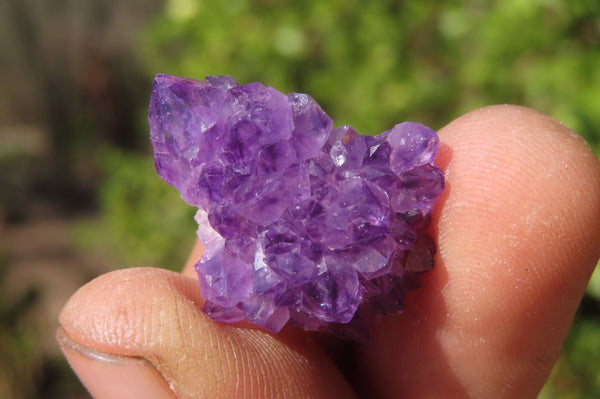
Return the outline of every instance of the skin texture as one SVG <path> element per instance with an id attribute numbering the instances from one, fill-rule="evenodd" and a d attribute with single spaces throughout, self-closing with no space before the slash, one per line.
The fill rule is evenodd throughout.
<path id="1" fill-rule="evenodd" d="M 522 107 L 504 105 L 483 108 L 464 115 L 438 131 L 442 144 L 436 163 L 446 172 L 447 188 L 433 216 L 431 231 L 438 245 L 435 269 L 422 276 L 423 287 L 408 294 L 406 310 L 401 315 L 384 318 L 371 345 L 353 345 L 287 327 L 277 336 L 243 325 L 216 324 L 200 311 L 202 300 L 192 266 L 201 254 L 201 245 L 196 246 L 182 274 L 148 268 L 126 269 L 103 275 L 78 290 L 64 307 L 57 336 L 62 349 L 83 382 L 98 399 L 122 397 L 108 391 L 130 377 L 131 387 L 154 386 L 157 398 L 445 398 L 535 398 L 555 362 L 600 251 L 600 164 L 581 138 L 550 117 Z"/>

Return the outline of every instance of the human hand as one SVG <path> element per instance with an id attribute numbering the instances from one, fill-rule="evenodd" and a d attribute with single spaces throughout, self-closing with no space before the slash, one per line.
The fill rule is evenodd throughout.
<path id="1" fill-rule="evenodd" d="M 276 335 L 245 325 L 218 324 L 201 312 L 202 301 L 193 267 L 201 253 L 201 245 L 195 248 L 182 274 L 149 268 L 124 269 L 101 276 L 78 290 L 62 310 L 57 336 L 62 349 L 73 368 L 95 398 L 353 398 L 535 398 L 555 362 L 600 251 L 600 164 L 581 138 L 551 118 L 520 106 L 492 106 L 468 113 L 438 131 L 442 144 L 436 163 L 446 172 L 447 188 L 432 217 L 432 234 L 438 245 L 435 268 L 422 276 L 423 287 L 407 294 L 405 312 L 383 319 L 371 344 L 350 344 L 295 328 L 285 328 Z"/>

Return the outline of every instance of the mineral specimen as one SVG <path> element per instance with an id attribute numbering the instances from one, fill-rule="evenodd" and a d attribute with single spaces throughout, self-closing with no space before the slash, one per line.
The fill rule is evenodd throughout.
<path id="1" fill-rule="evenodd" d="M 157 171 L 161 177 L 180 191 L 184 200 L 197 207 L 198 239 L 205 244 L 204 254 L 196 266 L 202 294 L 206 301 L 203 310 L 215 320 L 230 322 L 246 319 L 273 332 L 279 331 L 286 323 L 303 326 L 306 330 L 326 330 L 354 340 L 367 340 L 375 314 L 393 314 L 402 310 L 405 290 L 419 286 L 418 274 L 432 268 L 435 245 L 425 232 L 431 211 L 444 186 L 443 174 L 433 163 L 440 143 L 435 132 L 419 123 L 404 122 L 377 136 L 360 136 L 352 127 L 345 125 L 334 129 L 332 120 L 308 94 L 294 93 L 286 95 L 259 83 L 239 84 L 229 76 L 210 76 L 203 81 L 160 74 L 155 77 L 149 111 L 150 132 Z"/>

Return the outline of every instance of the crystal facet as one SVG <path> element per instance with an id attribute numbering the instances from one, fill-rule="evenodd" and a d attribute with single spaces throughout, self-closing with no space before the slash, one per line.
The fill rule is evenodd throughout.
<path id="1" fill-rule="evenodd" d="M 309 330 L 325 330 L 353 340 L 368 340 L 369 328 L 376 314 L 395 314 L 404 307 L 404 292 L 419 285 L 418 275 L 432 268 L 435 244 L 425 232 L 431 211 L 444 187 L 444 175 L 433 163 L 440 144 L 434 130 L 415 122 L 404 122 L 377 136 L 361 136 L 348 124 L 334 129 L 332 120 L 309 95 L 298 93 L 284 94 L 258 83 L 240 85 L 229 76 L 208 76 L 206 82 L 161 74 L 155 77 L 149 111 L 150 136 L 154 151 L 156 169 L 161 177 L 180 191 L 184 200 L 197 207 L 198 237 L 205 247 L 203 255 L 195 267 L 206 303 L 203 310 L 216 320 L 230 322 L 246 319 L 275 333 L 287 324 L 300 325 Z"/>

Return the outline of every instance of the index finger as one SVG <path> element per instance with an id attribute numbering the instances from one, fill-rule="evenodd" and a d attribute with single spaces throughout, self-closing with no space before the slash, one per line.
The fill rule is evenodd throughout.
<path id="1" fill-rule="evenodd" d="M 446 397 L 533 398 L 539 392 L 558 354 L 599 253 L 600 231 L 600 165 L 583 140 L 563 125 L 547 116 L 526 108 L 511 106 L 492 106 L 472 112 L 454 121 L 440 131 L 442 146 L 439 162 L 446 171 L 448 188 L 437 214 L 433 218 L 439 249 L 435 269 L 423 276 L 423 288 L 409 293 L 405 313 L 384 322 L 374 343 L 360 349 L 361 370 L 370 377 L 368 389 L 385 397 Z"/>

